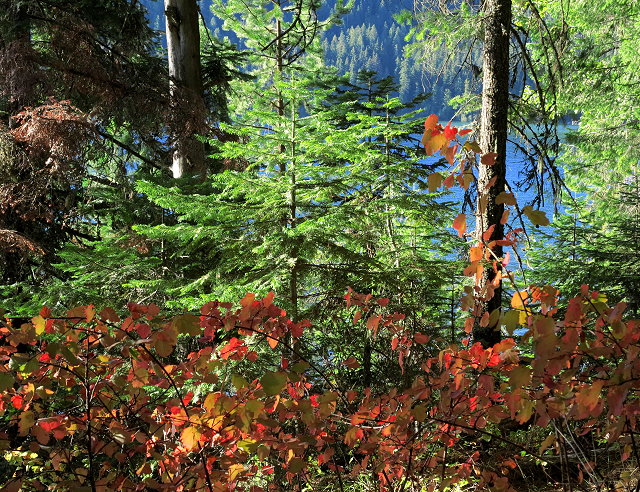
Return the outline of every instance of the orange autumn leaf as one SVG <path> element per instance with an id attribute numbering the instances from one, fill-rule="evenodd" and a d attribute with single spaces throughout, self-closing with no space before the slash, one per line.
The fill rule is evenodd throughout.
<path id="1" fill-rule="evenodd" d="M 461 238 L 466 230 L 467 225 L 466 214 L 462 213 L 460 213 L 454 220 L 452 226 L 458 233 L 458 234 Z"/>
<path id="2" fill-rule="evenodd" d="M 493 166 L 495 163 L 498 154 L 494 152 L 490 152 L 481 156 L 481 164 L 482 164 L 486 166 Z"/>
<path id="3" fill-rule="evenodd" d="M 188 450 L 192 450 L 197 447 L 198 442 L 201 434 L 195 426 L 191 426 L 184 428 L 181 434 L 181 440 L 184 447 Z"/>
<path id="4" fill-rule="evenodd" d="M 425 132 L 433 130 L 437 125 L 439 120 L 438 116 L 434 114 L 432 114 L 426 118 L 424 126 L 425 128 Z"/>
<path id="5" fill-rule="evenodd" d="M 579 405 L 583 406 L 589 410 L 593 410 L 598 404 L 601 398 L 601 391 L 604 384 L 604 380 L 598 380 L 586 385 L 584 385 L 581 390 L 577 393 L 575 397 L 576 401 Z"/>

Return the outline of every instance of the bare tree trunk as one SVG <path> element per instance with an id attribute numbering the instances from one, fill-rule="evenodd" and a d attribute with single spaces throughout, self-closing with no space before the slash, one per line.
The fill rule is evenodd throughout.
<path id="1" fill-rule="evenodd" d="M 484 153 L 495 152 L 497 156 L 494 165 L 480 164 L 478 180 L 478 198 L 476 212 L 476 229 L 480 240 L 483 233 L 493 227 L 493 231 L 485 243 L 502 240 L 504 236 L 504 226 L 500 223 L 504 210 L 504 205 L 495 203 L 496 197 L 506 189 L 506 153 L 510 65 L 509 67 L 509 50 L 512 1 L 508 0 L 485 0 L 483 11 L 485 28 L 484 34 L 482 109 L 481 114 L 480 145 Z M 502 290 L 500 283 L 493 285 L 501 264 L 497 261 L 495 269 L 487 266 L 480 281 L 475 310 L 476 322 L 473 332 L 474 340 L 481 342 L 484 347 L 492 346 L 501 340 L 497 315 L 491 316 L 491 321 L 487 323 L 486 313 L 490 314 L 501 308 Z M 490 249 L 491 259 L 501 258 L 503 254 L 502 246 L 491 244 Z M 485 321 L 479 322 L 485 314 Z"/>
<path id="2" fill-rule="evenodd" d="M 173 176 L 177 178 L 187 175 L 204 177 L 206 172 L 204 154 L 204 145 L 195 135 L 203 131 L 205 112 L 200 60 L 200 42 L 197 0 L 164 0 L 170 83 L 171 129 L 174 146 L 172 161 Z"/>

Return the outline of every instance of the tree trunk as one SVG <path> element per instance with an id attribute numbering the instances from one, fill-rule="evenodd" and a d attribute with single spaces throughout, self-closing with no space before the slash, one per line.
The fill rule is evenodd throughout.
<path id="1" fill-rule="evenodd" d="M 10 129 L 16 124 L 12 117 L 21 111 L 26 106 L 33 105 L 34 67 L 29 57 L 31 50 L 31 25 L 28 10 L 28 5 L 20 2 L 11 2 L 7 5 L 3 1 L 0 5 L 7 8 L 10 22 L 9 27 L 6 31 L 0 34 L 0 47 L 3 56 L 12 58 L 12 62 L 3 68 L 9 71 L 3 77 L 8 86 L 4 88 L 8 96 L 8 104 L 6 108 L 7 125 Z"/>
<path id="2" fill-rule="evenodd" d="M 480 138 L 480 145 L 484 153 L 495 152 L 497 156 L 494 165 L 480 164 L 478 180 L 478 198 L 476 212 L 476 229 L 480 240 L 483 233 L 493 226 L 493 231 L 485 243 L 490 251 L 490 258 L 496 266 L 486 268 L 478 286 L 477 301 L 475 308 L 476 323 L 473 332 L 474 340 L 481 342 L 484 347 L 489 347 L 500 341 L 499 318 L 496 312 L 488 321 L 487 316 L 501 308 L 502 291 L 497 274 L 500 270 L 500 262 L 495 262 L 495 258 L 501 258 L 503 254 L 502 247 L 491 243 L 504 238 L 504 226 L 500 223 L 504 210 L 504 205 L 495 203 L 496 197 L 505 190 L 506 180 L 506 153 L 510 67 L 509 62 L 509 51 L 511 16 L 511 0 L 484 0 L 484 24 L 483 83 Z"/>
<path id="3" fill-rule="evenodd" d="M 173 143 L 172 168 L 174 177 L 179 178 L 185 175 L 205 177 L 204 143 L 199 141 L 196 135 L 203 132 L 205 115 L 200 59 L 200 41 L 198 17 L 198 6 L 196 0 L 164 0 L 170 83 L 170 102 L 171 108 L 170 127 Z"/>

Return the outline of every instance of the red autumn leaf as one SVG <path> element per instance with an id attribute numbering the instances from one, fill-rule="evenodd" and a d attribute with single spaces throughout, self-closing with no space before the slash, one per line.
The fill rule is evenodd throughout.
<path id="1" fill-rule="evenodd" d="M 507 267 L 510 262 L 510 252 L 507 252 L 507 253 L 504 257 L 501 263 L 503 267 Z"/>
<path id="2" fill-rule="evenodd" d="M 393 337 L 391 341 L 391 348 L 392 350 L 396 350 L 398 348 L 399 342 L 399 341 L 398 337 Z"/>
<path id="3" fill-rule="evenodd" d="M 304 332 L 304 328 L 313 326 L 309 320 L 304 319 L 297 323 L 292 323 L 288 325 L 289 331 L 294 338 L 301 338 Z"/>
<path id="4" fill-rule="evenodd" d="M 356 369 L 360 367 L 360 363 L 352 356 L 347 359 L 341 363 L 350 369 Z"/>
<path id="5" fill-rule="evenodd" d="M 474 318 L 472 317 L 470 317 L 466 319 L 464 325 L 464 331 L 469 334 L 470 333 L 472 332 L 474 323 Z"/>
<path id="6" fill-rule="evenodd" d="M 474 130 L 470 129 L 463 129 L 459 131 L 459 135 L 462 136 L 466 135 L 472 132 Z"/>
<path id="7" fill-rule="evenodd" d="M 414 340 L 415 342 L 420 344 L 424 344 L 428 342 L 430 338 L 428 335 L 423 334 L 417 331 L 414 335 Z"/>
<path id="8" fill-rule="evenodd" d="M 509 209 L 505 209 L 501 218 L 500 223 L 501 225 L 505 225 L 507 222 L 510 214 L 510 210 Z"/>
<path id="9" fill-rule="evenodd" d="M 239 302 L 240 306 L 244 308 L 251 306 L 255 300 L 255 294 L 251 293 L 246 293 L 246 294 Z"/>
<path id="10" fill-rule="evenodd" d="M 456 136 L 458 132 L 458 129 L 450 126 L 449 122 L 444 128 L 444 134 L 447 140 L 453 140 Z"/>
<path id="11" fill-rule="evenodd" d="M 143 324 L 137 324 L 136 327 L 136 331 L 141 338 L 144 339 L 148 338 L 151 333 L 151 329 L 149 325 L 145 323 L 141 323 Z"/>
<path id="12" fill-rule="evenodd" d="M 444 150 L 443 154 L 449 165 L 453 165 L 455 159 L 455 155 L 458 149 L 458 145 L 455 145 L 448 147 Z"/>
<path id="13" fill-rule="evenodd" d="M 366 324 L 367 329 L 373 331 L 375 335 L 376 334 L 378 329 L 381 318 L 382 317 L 378 315 L 374 315 L 374 316 L 369 317 Z"/>
<path id="14" fill-rule="evenodd" d="M 14 395 L 11 399 L 12 404 L 14 408 L 19 409 L 21 409 L 23 405 L 24 398 L 20 395 Z"/>
<path id="15" fill-rule="evenodd" d="M 47 445 L 50 439 L 50 437 L 49 433 L 44 430 L 41 426 L 36 425 L 31 428 L 31 434 L 36 437 L 36 440 L 42 445 Z"/>
<path id="16" fill-rule="evenodd" d="M 272 291 L 270 291 L 262 300 L 262 302 L 265 307 L 270 307 L 268 306 L 272 305 L 275 295 L 276 294 Z"/>
<path id="17" fill-rule="evenodd" d="M 456 177 L 452 174 L 445 178 L 443 182 L 443 183 L 446 188 L 449 189 L 453 186 L 455 178 Z"/>
<path id="18" fill-rule="evenodd" d="M 85 318 L 86 322 L 90 322 L 94 319 L 96 312 L 94 305 L 86 305 L 84 311 L 85 309 Z"/>
<path id="19" fill-rule="evenodd" d="M 490 241 L 491 238 L 493 234 L 495 228 L 495 224 L 493 224 L 483 233 L 482 237 L 483 241 L 487 242 Z"/>
<path id="20" fill-rule="evenodd" d="M 38 424 L 41 428 L 47 432 L 51 432 L 62 425 L 62 423 L 56 420 L 52 420 L 54 421 L 39 421 Z"/>

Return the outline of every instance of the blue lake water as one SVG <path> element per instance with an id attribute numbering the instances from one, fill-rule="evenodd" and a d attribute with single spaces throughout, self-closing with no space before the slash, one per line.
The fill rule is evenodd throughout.
<path id="1" fill-rule="evenodd" d="M 547 173 L 542 173 L 537 169 L 538 165 L 537 158 L 526 155 L 512 140 L 507 143 L 507 182 L 510 189 L 514 194 L 520 208 L 533 204 L 535 209 L 544 211 L 549 219 L 553 220 L 554 215 L 563 213 L 565 207 L 560 203 L 555 202 Z M 541 184 L 542 193 L 534 183 L 526 183 L 526 175 L 532 168 Z M 558 130 L 561 138 L 566 132 L 578 128 L 574 125 L 565 125 Z M 452 189 L 454 199 L 462 201 L 463 193 L 458 186 Z M 456 124 L 455 122 L 451 125 L 464 128 L 469 125 L 464 123 Z M 563 170 L 559 169 L 560 175 L 563 176 Z M 519 147 L 526 147 L 522 143 Z M 469 216 L 469 210 L 466 211 Z"/>

